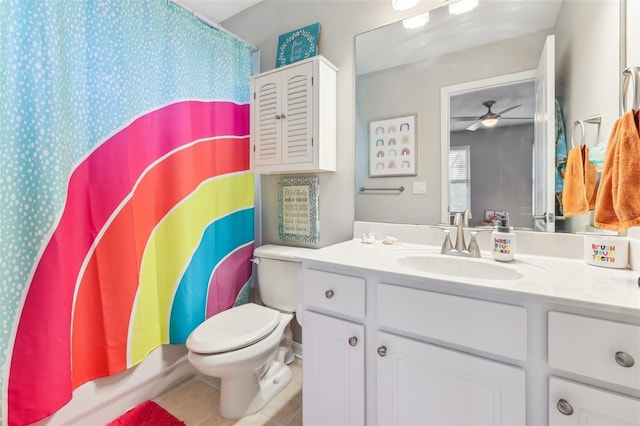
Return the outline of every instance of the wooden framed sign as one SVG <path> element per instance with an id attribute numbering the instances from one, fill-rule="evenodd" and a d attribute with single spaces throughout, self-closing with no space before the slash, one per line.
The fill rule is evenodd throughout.
<path id="1" fill-rule="evenodd" d="M 302 242 L 319 242 L 318 205 L 318 195 L 319 177 L 313 176 L 311 177 L 290 177 L 280 178 L 278 182 L 278 199 L 279 207 L 278 211 L 279 223 L 279 235 L 281 239 Z"/>
<path id="2" fill-rule="evenodd" d="M 318 52 L 318 41 L 321 24 L 317 23 L 279 36 L 276 64 L 276 68 L 316 56 Z"/>

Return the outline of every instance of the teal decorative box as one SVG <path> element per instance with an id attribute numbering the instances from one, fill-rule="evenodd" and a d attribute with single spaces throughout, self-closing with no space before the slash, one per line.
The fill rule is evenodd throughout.
<path id="1" fill-rule="evenodd" d="M 316 23 L 306 27 L 287 33 L 280 35 L 279 38 L 276 63 L 276 68 L 303 60 L 317 55 L 318 51 L 318 41 L 320 29 L 320 24 Z"/>

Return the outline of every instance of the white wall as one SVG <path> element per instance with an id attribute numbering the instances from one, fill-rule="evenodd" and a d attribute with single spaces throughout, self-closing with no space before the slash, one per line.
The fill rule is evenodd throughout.
<path id="1" fill-rule="evenodd" d="M 562 105 L 568 144 L 570 149 L 572 128 L 574 121 L 596 114 L 603 115 L 601 127 L 591 124 L 585 124 L 585 141 L 587 146 L 592 147 L 600 140 L 607 141 L 614 122 L 619 117 L 619 83 L 621 74 L 620 63 L 621 51 L 610 46 L 619 46 L 620 3 L 616 1 L 591 1 L 586 9 L 580 0 L 564 0 L 555 26 L 556 40 L 556 96 Z M 589 224 L 593 225 L 593 212 L 568 218 L 564 223 L 558 223 L 566 232 L 590 231 Z M 576 130 L 576 143 L 580 143 L 580 130 Z M 582 24 L 589 21 L 589 25 Z M 599 58 L 595 62 L 592 58 Z"/>
<path id="2" fill-rule="evenodd" d="M 534 133 L 533 124 L 479 129 L 475 132 L 463 131 L 451 133 L 450 146 L 470 146 L 471 196 L 472 227 L 481 225 L 485 210 L 499 210 L 509 212 L 509 225 L 518 228 L 532 228 L 532 174 L 524 171 L 532 171 L 532 157 Z"/>
<path id="3" fill-rule="evenodd" d="M 355 152 L 354 137 L 355 132 L 354 39 L 355 35 L 417 13 L 417 10 L 399 12 L 392 10 L 390 1 L 296 1 L 266 0 L 221 23 L 225 28 L 257 46 L 261 52 L 261 70 L 266 71 L 274 68 L 279 35 L 317 22 L 320 24 L 319 53 L 339 68 L 337 79 L 338 102 L 337 115 L 337 172 L 318 174 L 320 181 L 319 217 L 321 225 L 319 243 L 309 247 L 321 247 L 352 238 L 355 188 L 354 179 Z M 280 240 L 278 234 L 277 182 L 280 176 L 265 176 L 261 178 L 262 192 L 262 243 L 294 245 L 290 242 Z M 426 9 L 432 2 L 423 1 L 420 9 Z"/>

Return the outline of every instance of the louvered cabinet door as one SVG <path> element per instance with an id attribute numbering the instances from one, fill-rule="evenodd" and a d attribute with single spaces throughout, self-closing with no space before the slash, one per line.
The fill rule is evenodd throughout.
<path id="1" fill-rule="evenodd" d="M 266 174 L 336 171 L 336 105 L 337 101 L 336 82 L 337 68 L 320 56 L 311 58 L 257 75 L 251 79 L 251 89 L 252 97 L 250 106 L 251 124 L 251 167 L 253 172 Z"/>
<path id="2" fill-rule="evenodd" d="M 313 111 L 312 102 L 313 92 L 312 84 L 313 64 L 309 62 L 285 70 L 282 74 L 283 96 L 283 107 L 282 112 L 284 116 L 281 121 L 282 127 L 282 164 L 309 163 L 313 161 L 313 146 L 312 142 L 313 130 Z"/>
<path id="3" fill-rule="evenodd" d="M 255 85 L 254 128 L 255 134 L 254 151 L 254 165 L 259 166 L 281 164 L 282 158 L 281 152 L 282 146 L 280 142 L 282 129 L 281 128 L 281 101 L 282 97 L 281 86 L 281 76 L 278 74 L 270 74 L 256 79 Z"/>

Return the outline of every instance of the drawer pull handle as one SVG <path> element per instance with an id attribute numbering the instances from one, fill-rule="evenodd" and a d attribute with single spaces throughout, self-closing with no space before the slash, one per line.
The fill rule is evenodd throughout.
<path id="1" fill-rule="evenodd" d="M 615 359 L 617 363 L 618 364 L 623 367 L 631 367 L 633 366 L 635 362 L 633 357 L 629 354 L 621 351 L 618 351 L 615 355 Z"/>
<path id="2" fill-rule="evenodd" d="M 326 290 L 325 292 L 325 296 L 327 299 L 331 299 L 334 295 L 334 291 L 332 290 Z"/>
<path id="3" fill-rule="evenodd" d="M 381 346 L 377 348 L 377 352 L 379 356 L 384 357 L 386 356 L 387 350 L 386 346 Z"/>
<path id="4" fill-rule="evenodd" d="M 560 399 L 557 404 L 557 408 L 560 413 L 564 415 L 569 416 L 573 414 L 573 408 L 570 403 L 569 403 L 564 399 Z"/>
<path id="5" fill-rule="evenodd" d="M 348 339 L 349 346 L 355 347 L 356 346 L 358 341 L 357 337 L 353 336 Z"/>

